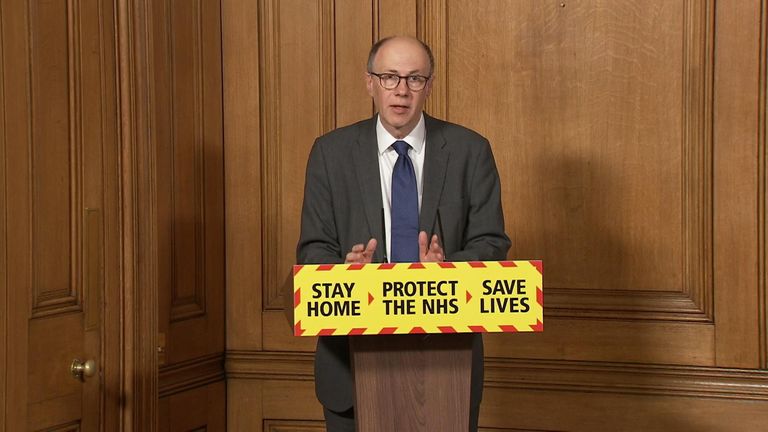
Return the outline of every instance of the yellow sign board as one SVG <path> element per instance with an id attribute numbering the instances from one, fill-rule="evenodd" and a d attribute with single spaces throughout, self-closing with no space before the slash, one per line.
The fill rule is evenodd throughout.
<path id="1" fill-rule="evenodd" d="M 542 261 L 445 262 L 441 263 L 402 263 L 294 265 L 294 335 L 299 336 L 430 333 L 504 332 L 543 332 L 543 310 Z"/>

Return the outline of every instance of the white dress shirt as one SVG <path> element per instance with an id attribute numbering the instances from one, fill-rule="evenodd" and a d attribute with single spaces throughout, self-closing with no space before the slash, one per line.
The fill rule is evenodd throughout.
<path id="1" fill-rule="evenodd" d="M 392 136 L 383 126 L 379 116 L 376 127 L 378 148 L 380 177 L 381 181 L 382 202 L 386 240 L 386 251 L 387 257 L 391 257 L 391 189 L 393 168 L 399 156 L 392 145 L 398 139 Z M 422 200 L 423 183 L 422 179 L 425 153 L 426 137 L 425 121 L 422 113 L 418 123 L 409 135 L 400 140 L 407 142 L 411 147 L 407 153 L 413 163 L 417 184 L 419 210 Z M 373 233 L 374 237 L 380 237 L 380 233 Z"/>

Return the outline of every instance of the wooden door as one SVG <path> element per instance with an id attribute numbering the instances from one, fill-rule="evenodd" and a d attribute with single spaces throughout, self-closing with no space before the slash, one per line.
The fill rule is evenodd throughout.
<path id="1" fill-rule="evenodd" d="M 120 285 L 119 264 L 118 159 L 113 4 L 94 0 L 3 1 L 0 5 L 0 102 L 2 129 L 0 136 L 0 190 L 2 239 L 0 291 L 0 333 L 4 371 L 0 383 L 0 430 L 92 431 L 116 429 L 118 394 L 115 388 L 120 363 L 109 349 L 116 340 L 105 328 L 119 329 L 119 310 L 108 295 Z M 74 359 L 93 360 L 96 373 L 79 381 L 69 371 Z"/>

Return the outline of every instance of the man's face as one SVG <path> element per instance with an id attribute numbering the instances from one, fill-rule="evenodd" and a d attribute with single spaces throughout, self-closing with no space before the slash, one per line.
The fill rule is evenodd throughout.
<path id="1" fill-rule="evenodd" d="M 396 88 L 389 90 L 382 87 L 377 77 L 369 74 L 366 79 L 367 89 L 373 100 L 385 129 L 396 138 L 403 138 L 411 132 L 418 122 L 426 100 L 431 91 L 432 79 L 428 81 L 425 87 L 419 91 L 414 91 L 409 88 L 405 79 L 401 79 Z M 379 50 L 374 59 L 372 72 L 379 74 L 384 73 L 390 73 L 402 76 L 418 75 L 430 76 L 430 67 L 428 55 L 418 41 L 406 38 L 397 38 L 386 42 Z"/>

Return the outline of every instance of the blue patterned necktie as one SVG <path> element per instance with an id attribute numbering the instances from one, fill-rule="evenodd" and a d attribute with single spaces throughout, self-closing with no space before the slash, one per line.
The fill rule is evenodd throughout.
<path id="1" fill-rule="evenodd" d="M 408 155 L 409 143 L 399 140 L 392 145 L 399 156 L 394 166 L 392 175 L 391 198 L 391 262 L 419 262 L 418 237 L 419 216 L 417 183 L 413 164 Z"/>

